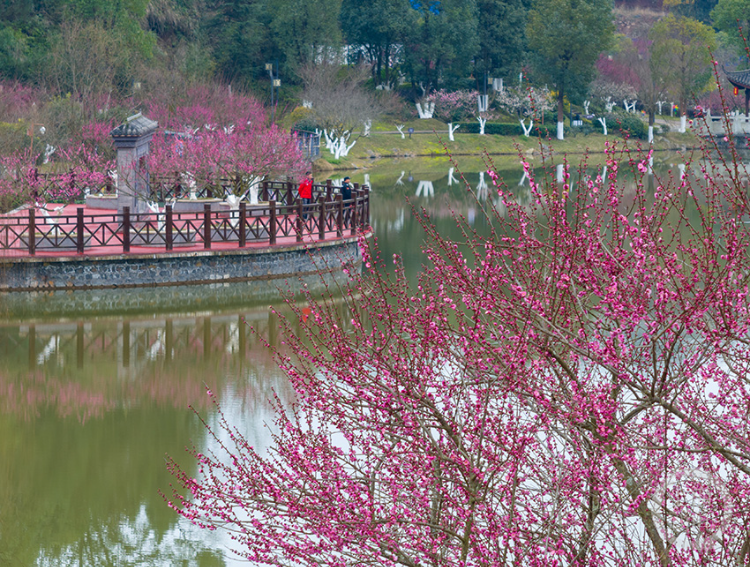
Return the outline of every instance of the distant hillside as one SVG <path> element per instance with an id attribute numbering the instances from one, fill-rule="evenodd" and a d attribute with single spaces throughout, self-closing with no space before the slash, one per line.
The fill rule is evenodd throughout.
<path id="1" fill-rule="evenodd" d="M 637 7 L 628 6 L 628 4 L 637 4 L 637 2 L 619 2 L 614 12 L 616 31 L 635 40 L 646 37 L 649 31 L 657 21 L 665 16 L 667 12 L 657 9 L 642 7 Z M 661 4 L 661 0 L 658 2 L 652 2 L 644 1 L 643 4 Z"/>

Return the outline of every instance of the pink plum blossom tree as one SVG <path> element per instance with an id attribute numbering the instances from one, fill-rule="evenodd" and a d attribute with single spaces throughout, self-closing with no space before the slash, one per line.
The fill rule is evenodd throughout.
<path id="1" fill-rule="evenodd" d="M 648 172 L 650 156 L 625 142 L 607 145 L 605 169 L 551 163 L 546 155 L 536 169 L 524 162 L 532 198 L 521 203 L 490 168 L 497 192 L 493 203 L 479 202 L 492 229 L 483 235 L 457 216 L 465 238 L 452 241 L 439 234 L 423 212 L 425 268 L 416 287 L 408 285 L 400 257 L 382 259 L 364 234 L 360 242 L 365 269 L 344 292 L 345 307 L 337 310 L 330 294 L 310 298 L 306 312 L 285 320 L 286 342 L 293 353 L 276 355 L 296 394 L 296 402 L 286 407 L 277 399 L 272 447 L 259 452 L 222 416 L 210 429 L 216 450 L 194 453 L 200 470 L 196 478 L 169 462 L 180 486 L 168 504 L 200 527 L 227 530 L 246 559 L 267 565 L 599 566 L 746 565 L 750 559 L 750 381 L 750 296 L 750 233 L 744 221 L 750 207 L 739 164 L 711 161 L 689 163 L 696 176 L 656 178 Z"/>

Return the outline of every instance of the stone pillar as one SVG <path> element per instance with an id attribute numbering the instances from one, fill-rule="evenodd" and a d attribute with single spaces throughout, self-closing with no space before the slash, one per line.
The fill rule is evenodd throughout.
<path id="1" fill-rule="evenodd" d="M 124 207 L 130 207 L 131 213 L 144 213 L 149 211 L 146 202 L 149 196 L 149 175 L 146 157 L 148 153 L 151 139 L 158 126 L 158 122 L 152 121 L 139 113 L 128 118 L 126 122 L 113 130 L 111 134 L 117 153 L 117 210 L 121 213 Z"/>

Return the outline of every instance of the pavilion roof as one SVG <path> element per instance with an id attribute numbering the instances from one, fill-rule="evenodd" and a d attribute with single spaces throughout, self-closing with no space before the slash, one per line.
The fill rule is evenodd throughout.
<path id="1" fill-rule="evenodd" d="M 746 89 L 750 89 L 750 69 L 746 69 L 748 70 L 725 72 L 727 78 L 732 85 L 738 88 Z"/>
<path id="2" fill-rule="evenodd" d="M 119 138 L 123 137 L 128 138 L 133 137 L 137 138 L 152 133 L 158 127 L 158 123 L 145 117 L 140 113 L 139 113 L 128 118 L 126 122 L 112 130 L 110 134 L 112 137 Z"/>

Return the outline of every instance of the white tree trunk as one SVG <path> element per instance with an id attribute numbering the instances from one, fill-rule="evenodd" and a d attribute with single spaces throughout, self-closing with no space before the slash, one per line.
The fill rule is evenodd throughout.
<path id="1" fill-rule="evenodd" d="M 396 125 L 396 127 L 397 131 L 401 134 L 401 138 L 404 139 L 405 139 L 405 135 L 403 131 L 405 125 L 401 124 L 402 125 Z"/>
<path id="2" fill-rule="evenodd" d="M 556 167 L 556 182 L 559 183 L 563 183 L 564 181 L 564 165 L 562 164 L 557 164 Z"/>
<path id="3" fill-rule="evenodd" d="M 485 127 L 487 120 L 487 119 L 479 117 L 476 119 L 479 121 L 480 129 L 479 135 L 485 135 Z"/>
<path id="4" fill-rule="evenodd" d="M 528 128 L 525 124 L 525 119 L 519 121 L 522 127 L 523 133 L 525 137 L 529 137 L 531 131 L 533 127 L 533 118 L 530 118 L 530 122 Z"/>
<path id="5" fill-rule="evenodd" d="M 423 195 L 425 197 L 430 197 L 434 196 L 434 189 L 432 181 L 428 181 L 420 180 L 416 192 L 416 196 L 418 197 Z"/>
<path id="6" fill-rule="evenodd" d="M 367 119 L 364 123 L 364 129 L 363 136 L 368 137 L 370 134 L 371 129 L 372 125 L 372 120 Z"/>
<path id="7" fill-rule="evenodd" d="M 451 141 L 455 141 L 454 136 L 455 131 L 460 127 L 460 124 L 453 125 L 453 123 L 448 123 L 449 133 L 449 140 Z"/>
<path id="8" fill-rule="evenodd" d="M 451 168 L 449 169 L 448 180 L 448 186 L 452 186 L 455 182 L 457 185 L 458 181 L 454 177 L 455 168 Z"/>
<path id="9" fill-rule="evenodd" d="M 416 102 L 416 106 L 420 119 L 429 119 L 433 117 L 434 109 L 435 106 L 434 102 L 430 103 L 425 101 L 424 105 Z"/>
<path id="10" fill-rule="evenodd" d="M 557 123 L 557 139 L 560 140 L 564 140 L 564 123 L 559 121 Z"/>
<path id="11" fill-rule="evenodd" d="M 476 194 L 478 199 L 483 200 L 487 198 L 488 194 L 488 185 L 484 177 L 484 172 L 479 172 L 479 180 L 478 184 L 476 188 Z"/>
<path id="12" fill-rule="evenodd" d="M 653 143 L 654 137 L 654 127 L 651 125 L 649 125 L 648 128 L 648 142 L 649 144 Z"/>
<path id="13" fill-rule="evenodd" d="M 588 115 L 590 114 L 589 110 L 590 106 L 590 102 L 589 100 L 585 100 L 583 104 L 585 114 Z"/>
<path id="14" fill-rule="evenodd" d="M 601 124 L 603 129 L 603 133 L 606 137 L 608 134 L 607 127 L 606 118 L 599 117 L 598 120 Z"/>
<path id="15" fill-rule="evenodd" d="M 680 118 L 680 125 L 679 132 L 684 134 L 687 130 L 687 117 L 684 113 Z"/>

